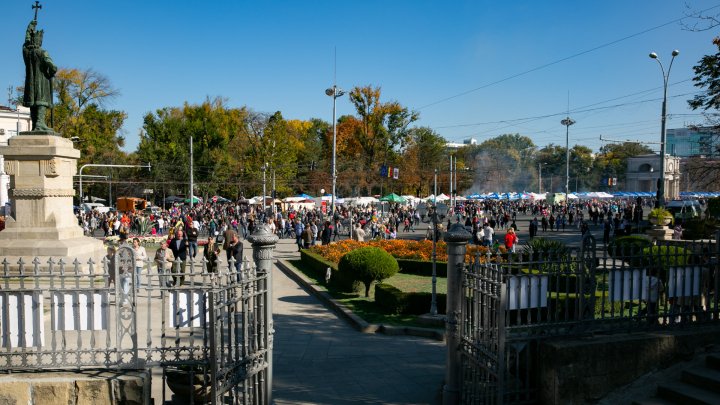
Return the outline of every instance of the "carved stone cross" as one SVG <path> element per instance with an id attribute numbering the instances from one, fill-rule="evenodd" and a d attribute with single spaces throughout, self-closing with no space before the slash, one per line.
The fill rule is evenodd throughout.
<path id="1" fill-rule="evenodd" d="M 38 10 L 42 8 L 42 5 L 40 5 L 39 1 L 36 0 L 34 5 L 32 6 L 32 10 L 33 8 L 35 12 L 34 19 L 36 22 L 37 20 L 37 16 Z"/>

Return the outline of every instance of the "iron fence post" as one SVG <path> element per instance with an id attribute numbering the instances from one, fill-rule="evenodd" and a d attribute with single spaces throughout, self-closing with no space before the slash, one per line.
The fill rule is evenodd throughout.
<path id="1" fill-rule="evenodd" d="M 462 273 L 465 261 L 466 246 L 472 235 L 459 223 L 455 223 L 448 230 L 444 238 L 447 245 L 447 294 L 446 317 L 446 369 L 445 384 L 443 388 L 443 405 L 454 405 L 459 403 L 461 367 L 461 361 L 459 348 L 461 343 L 460 320 L 463 295 L 462 290 Z"/>
<path id="2" fill-rule="evenodd" d="M 264 388 L 265 392 L 264 403 L 269 405 L 272 401 L 272 361 L 273 337 L 274 331 L 272 317 L 273 310 L 272 309 L 273 298 L 272 293 L 272 279 L 273 251 L 279 238 L 271 231 L 267 225 L 257 226 L 255 232 L 247 239 L 251 242 L 253 251 L 253 258 L 256 268 L 257 273 L 265 273 L 264 281 L 260 287 L 260 291 L 264 291 L 263 295 L 264 299 L 264 312 L 262 316 L 265 320 L 265 327 L 263 333 L 264 342 L 266 346 L 266 356 L 267 367 Z"/>

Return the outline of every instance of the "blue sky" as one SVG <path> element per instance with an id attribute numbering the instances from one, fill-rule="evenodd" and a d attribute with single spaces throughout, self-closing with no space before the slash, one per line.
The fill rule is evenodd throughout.
<path id="1" fill-rule="evenodd" d="M 689 110 L 686 102 L 697 90 L 691 85 L 692 68 L 704 54 L 715 53 L 711 40 L 718 30 L 695 32 L 684 30 L 678 20 L 693 10 L 712 9 L 707 13 L 720 15 L 720 1 L 618 0 L 592 1 L 218 1 L 212 2 L 127 0 L 121 2 L 69 0 L 44 2 L 38 26 L 45 31 L 45 47 L 59 67 L 91 68 L 107 76 L 122 94 L 107 107 L 128 112 L 124 129 L 128 152 L 136 148 L 144 114 L 160 108 L 202 102 L 206 97 L 225 96 L 231 105 L 266 112 L 281 111 L 286 119 L 320 118 L 331 121 L 332 101 L 323 91 L 333 83 L 333 54 L 337 48 L 337 84 L 345 89 L 363 85 L 381 86 L 383 101 L 395 100 L 421 114 L 417 125 L 429 126 L 453 143 L 471 137 L 481 141 L 507 132 L 530 136 L 539 147 L 552 143 L 564 145 L 565 129 L 560 123 L 568 107 L 577 123 L 570 128 L 570 143 L 600 148 L 602 137 L 655 142 L 659 141 L 662 77 L 658 64 L 647 56 L 655 50 L 667 66 L 672 49 L 680 49 L 670 75 L 668 129 L 703 121 L 697 113 Z M 25 72 L 20 51 L 27 23 L 32 19 L 31 0 L 5 0 L 2 9 L 3 38 L 0 42 L 0 86 L 20 85 Z M 353 113 L 348 99 L 338 99 L 338 115 Z"/>

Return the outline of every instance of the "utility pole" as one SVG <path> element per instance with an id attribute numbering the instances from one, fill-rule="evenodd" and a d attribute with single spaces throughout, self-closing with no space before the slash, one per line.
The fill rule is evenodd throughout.
<path id="1" fill-rule="evenodd" d="M 190 189 L 189 198 L 191 208 L 195 204 L 193 203 L 194 197 L 194 187 L 193 170 L 194 172 L 193 165 L 193 137 L 194 136 L 190 135 L 189 142 L 190 142 L 189 146 L 190 156 L 190 185 L 189 183 Z"/>
<path id="2" fill-rule="evenodd" d="M 267 163 L 264 163 L 262 167 L 263 177 L 263 194 L 262 199 L 263 203 L 262 205 L 263 211 L 263 215 L 265 214 L 266 210 L 266 175 Z"/>
<path id="3" fill-rule="evenodd" d="M 568 203 L 569 187 L 569 161 L 570 157 L 569 140 L 569 126 L 573 125 L 576 121 L 572 120 L 569 116 L 564 119 L 561 122 L 562 125 L 566 126 L 566 166 L 565 197 L 565 201 L 566 207 Z"/>

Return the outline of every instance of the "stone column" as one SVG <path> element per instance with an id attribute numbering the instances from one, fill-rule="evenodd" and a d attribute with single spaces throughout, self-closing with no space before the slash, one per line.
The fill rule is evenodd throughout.
<path id="1" fill-rule="evenodd" d="M 61 258 L 70 264 L 76 258 L 84 265 L 91 258 L 98 264 L 104 254 L 102 241 L 89 237 L 85 237 L 73 211 L 73 177 L 77 172 L 77 161 L 81 152 L 73 147 L 72 141 L 61 136 L 47 135 L 20 135 L 9 139 L 8 146 L 0 147 L 0 154 L 4 155 L 4 170 L 10 177 L 12 212 L 6 221 L 6 228 L 0 234 L 0 257 L 7 258 L 11 263 L 15 263 L 19 257 L 30 258 L 39 257 L 43 267 L 49 258 L 53 258 L 56 262 Z M 101 266 L 97 265 L 94 270 L 98 271 Z"/>
<path id="2" fill-rule="evenodd" d="M 267 369 L 264 389 L 265 393 L 264 404 L 268 404 L 272 403 L 273 348 L 273 339 L 274 331 L 272 314 L 273 314 L 272 274 L 273 262 L 273 251 L 278 240 L 278 236 L 272 233 L 267 225 L 264 224 L 257 227 L 255 231 L 248 239 L 251 242 L 253 251 L 253 258 L 256 268 L 257 273 L 262 273 L 266 274 L 265 282 L 258 287 L 259 291 L 266 291 L 263 295 L 263 304 L 264 310 L 263 319 L 265 319 L 264 337 L 267 352 L 266 359 L 268 365 Z"/>
<path id="3" fill-rule="evenodd" d="M 447 352 L 446 361 L 446 371 L 445 384 L 443 388 L 443 405 L 454 405 L 459 403 L 460 377 L 461 379 L 460 366 L 461 362 L 459 349 L 460 345 L 460 312 L 463 300 L 462 283 L 462 274 L 465 264 L 466 245 L 473 236 L 459 223 L 454 223 L 446 233 L 444 239 L 447 245 L 447 253 L 448 257 L 447 266 L 446 345 Z"/>

